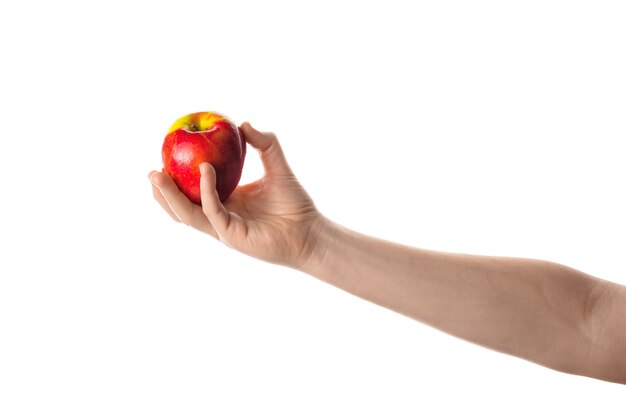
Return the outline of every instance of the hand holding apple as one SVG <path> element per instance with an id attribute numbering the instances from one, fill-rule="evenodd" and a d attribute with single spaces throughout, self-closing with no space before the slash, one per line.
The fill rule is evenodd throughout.
<path id="1" fill-rule="evenodd" d="M 240 129 L 243 139 L 258 150 L 265 170 L 264 177 L 252 183 L 237 187 L 229 198 L 222 203 L 215 188 L 220 174 L 209 164 L 200 163 L 200 198 L 202 208 L 195 204 L 186 197 L 169 175 L 159 172 L 150 173 L 149 178 L 153 185 L 153 197 L 173 219 L 191 226 L 220 240 L 231 247 L 251 256 L 267 261 L 298 268 L 307 262 L 317 245 L 317 237 L 327 228 L 328 222 L 318 211 L 309 195 L 297 180 L 287 162 L 276 136 L 272 133 L 258 131 L 245 122 Z"/>
<path id="2" fill-rule="evenodd" d="M 209 162 L 215 170 L 217 176 L 216 187 L 221 201 L 225 201 L 235 189 L 241 177 L 246 151 L 246 143 L 242 139 L 238 128 L 231 120 L 224 116 L 214 112 L 198 112 L 181 117 L 173 124 L 165 138 L 162 149 L 162 156 L 165 173 L 169 175 L 183 193 L 194 203 L 201 205 L 200 188 L 200 176 L 199 165 L 204 162 Z"/>

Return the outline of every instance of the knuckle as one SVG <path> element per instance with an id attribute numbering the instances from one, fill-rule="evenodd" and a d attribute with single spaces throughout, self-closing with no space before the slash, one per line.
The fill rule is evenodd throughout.
<path id="1" fill-rule="evenodd" d="M 187 225 L 193 228 L 198 230 L 202 230 L 203 224 L 203 223 L 198 221 L 194 219 L 192 219 Z"/>
<path id="2" fill-rule="evenodd" d="M 269 141 L 268 145 L 265 150 L 268 155 L 274 154 L 280 150 L 280 145 L 277 139 L 275 138 L 274 138 Z"/>
<path id="3" fill-rule="evenodd" d="M 193 222 L 193 218 L 189 213 L 185 212 L 180 214 L 179 218 L 181 222 L 182 223 L 187 226 L 192 226 Z"/>

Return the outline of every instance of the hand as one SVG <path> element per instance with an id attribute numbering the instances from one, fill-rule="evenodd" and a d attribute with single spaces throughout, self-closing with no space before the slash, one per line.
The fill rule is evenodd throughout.
<path id="1" fill-rule="evenodd" d="M 309 195 L 299 183 L 288 164 L 276 136 L 272 133 L 256 131 L 249 123 L 245 123 L 239 128 L 245 140 L 259 152 L 265 171 L 264 177 L 252 183 L 239 186 L 223 204 L 219 200 L 215 187 L 216 177 L 213 167 L 208 163 L 200 164 L 202 207 L 192 203 L 179 189 L 167 174 L 155 171 L 150 173 L 154 198 L 173 219 L 193 227 L 218 239 L 227 245 L 248 255 L 273 263 L 299 268 L 311 257 L 316 245 L 316 236 L 324 218 L 318 211 Z"/>

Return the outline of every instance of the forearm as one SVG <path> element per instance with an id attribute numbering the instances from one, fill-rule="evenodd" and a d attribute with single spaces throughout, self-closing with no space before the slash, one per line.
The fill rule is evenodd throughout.
<path id="1" fill-rule="evenodd" d="M 620 377 L 600 376 L 601 365 L 594 364 L 606 358 L 600 352 L 589 319 L 597 290 L 604 282 L 583 273 L 558 264 L 545 261 L 516 258 L 477 256 L 430 251 L 409 247 L 362 235 L 325 220 L 324 226 L 320 228 L 317 247 L 308 263 L 303 267 L 304 271 L 353 294 L 413 318 L 456 336 L 493 349 L 527 359 L 558 370 L 614 380 Z"/>

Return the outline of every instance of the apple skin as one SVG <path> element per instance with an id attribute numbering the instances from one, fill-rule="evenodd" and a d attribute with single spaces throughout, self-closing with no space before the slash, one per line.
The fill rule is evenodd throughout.
<path id="1" fill-rule="evenodd" d="M 170 176 L 179 188 L 192 202 L 201 205 L 200 188 L 200 176 L 199 165 L 204 162 L 208 162 L 214 167 L 216 174 L 216 189 L 222 202 L 226 200 L 235 189 L 240 179 L 246 154 L 246 143 L 243 139 L 239 129 L 230 119 L 218 113 L 212 112 L 198 112 L 181 117 L 173 124 L 165 138 L 162 149 L 163 171 Z"/>

